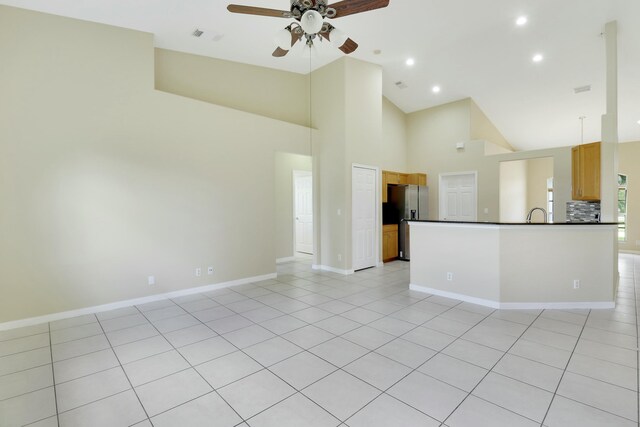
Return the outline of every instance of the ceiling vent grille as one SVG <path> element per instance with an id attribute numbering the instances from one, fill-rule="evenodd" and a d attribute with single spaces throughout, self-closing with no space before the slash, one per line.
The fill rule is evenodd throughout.
<path id="1" fill-rule="evenodd" d="M 192 33 L 192 36 L 200 38 L 204 33 L 205 32 L 199 29 L 195 29 Z"/>
<path id="2" fill-rule="evenodd" d="M 592 91 L 591 90 L 591 85 L 585 85 L 587 86 L 583 86 L 575 88 L 574 91 L 575 94 Z"/>
<path id="3" fill-rule="evenodd" d="M 394 84 L 400 89 L 406 89 L 408 87 L 404 82 L 400 81 L 399 81 Z"/>

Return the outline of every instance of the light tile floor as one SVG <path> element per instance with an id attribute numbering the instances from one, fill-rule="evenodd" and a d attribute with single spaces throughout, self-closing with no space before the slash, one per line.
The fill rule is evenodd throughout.
<path id="1" fill-rule="evenodd" d="M 640 256 L 620 255 L 621 278 L 616 310 L 565 310 L 501 311 L 408 290 L 409 263 L 396 262 L 347 277 L 311 271 L 309 258 L 278 265 L 278 279 L 29 327 L 0 333 L 0 426 L 252 426 L 337 426 L 360 427 L 393 426 L 608 426 L 638 426 L 638 303 L 640 296 Z"/>

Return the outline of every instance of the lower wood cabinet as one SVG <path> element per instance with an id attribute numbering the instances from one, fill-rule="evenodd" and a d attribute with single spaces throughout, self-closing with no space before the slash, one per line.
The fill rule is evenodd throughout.
<path id="1" fill-rule="evenodd" d="M 398 224 L 392 224 L 390 225 L 383 225 L 383 261 L 386 262 L 394 260 L 398 257 Z"/>

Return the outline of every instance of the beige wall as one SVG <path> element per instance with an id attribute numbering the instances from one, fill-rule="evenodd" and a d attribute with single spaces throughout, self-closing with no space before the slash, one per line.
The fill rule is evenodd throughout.
<path id="1" fill-rule="evenodd" d="M 288 258 L 294 256 L 294 206 L 293 171 L 312 171 L 312 165 L 311 156 L 277 152 L 275 156 L 275 241 L 276 259 Z"/>
<path id="2" fill-rule="evenodd" d="M 547 210 L 547 179 L 553 177 L 553 158 L 539 158 L 527 160 L 527 200 L 526 211 L 528 212 L 535 207 L 540 207 Z M 543 217 L 538 210 L 533 214 L 533 222 L 543 222 Z"/>
<path id="3" fill-rule="evenodd" d="M 560 147 L 558 148 L 517 152 L 492 156 L 488 157 L 490 161 L 495 162 L 519 160 L 535 160 L 541 158 L 546 158 L 546 161 L 553 164 L 552 175 L 554 178 L 554 222 L 566 222 L 566 203 L 571 200 L 571 147 Z M 535 218 L 540 218 L 540 214 L 535 214 Z M 543 207 L 546 209 L 546 203 Z"/>
<path id="4" fill-rule="evenodd" d="M 346 255 L 345 190 L 347 176 L 344 168 L 346 152 L 346 107 L 343 92 L 345 65 L 344 60 L 338 60 L 317 70 L 311 75 L 312 105 L 312 127 L 323 130 L 314 134 L 312 144 L 313 160 L 314 201 L 321 201 L 314 204 L 314 220 L 320 219 L 315 223 L 314 250 L 315 264 L 329 266 L 339 269 L 346 269 Z M 341 261 L 337 260 L 340 255 Z"/>
<path id="5" fill-rule="evenodd" d="M 549 303 L 613 303 L 615 287 L 617 283 L 617 254 L 615 246 L 615 227 L 610 225 L 595 226 L 565 225 L 523 225 L 507 226 L 470 224 L 411 223 L 412 253 L 411 284 L 429 288 L 427 292 L 443 292 L 483 299 L 487 302 L 544 304 Z M 573 287 L 573 280 L 580 280 L 579 290 Z M 453 273 L 452 281 L 447 281 L 447 273 Z"/>
<path id="6" fill-rule="evenodd" d="M 309 101 L 308 76 L 300 74 L 233 62 L 163 49 L 155 49 L 155 87 L 159 90 L 203 101 L 305 126 L 309 126 Z"/>
<path id="7" fill-rule="evenodd" d="M 0 322 L 30 317 L 275 272 L 275 235 L 275 150 L 309 155 L 309 129 L 299 126 L 153 90 L 153 38 L 149 34 L 0 6 L 0 94 L 0 286 Z M 193 277 L 195 267 L 215 266 L 214 276 Z M 146 276 L 155 274 L 157 285 L 150 287 Z"/>
<path id="8" fill-rule="evenodd" d="M 313 139 L 314 173 L 314 189 L 319 195 L 320 204 L 315 211 L 315 218 L 320 218 L 319 225 L 316 256 L 316 264 L 346 272 L 352 269 L 351 224 L 351 170 L 353 162 L 378 167 L 381 161 L 383 140 L 382 135 L 382 72 L 380 66 L 345 57 L 311 73 L 312 101 L 312 127 L 319 129 Z"/>
<path id="9" fill-rule="evenodd" d="M 414 113 L 408 115 L 407 123 L 409 170 L 425 170 L 429 175 L 429 187 L 430 219 L 438 219 L 438 177 L 440 173 L 478 171 L 478 221 L 498 221 L 500 217 L 500 162 L 504 161 L 533 159 L 543 157 L 553 157 L 554 195 L 555 221 L 564 223 L 566 216 L 566 202 L 571 200 L 571 147 L 488 155 L 485 140 L 471 140 L 471 99 L 466 99 Z M 465 142 L 465 147 L 462 151 L 456 149 L 456 142 Z M 489 150 L 493 153 L 503 150 Z"/>
<path id="10" fill-rule="evenodd" d="M 620 242 L 619 246 L 621 250 L 630 251 L 640 251 L 640 141 L 638 142 L 625 143 L 619 145 L 619 172 L 627 175 L 628 183 L 627 229 L 628 237 L 626 242 Z"/>
<path id="11" fill-rule="evenodd" d="M 345 205 L 346 255 L 347 270 L 351 270 L 353 265 L 352 254 L 352 165 L 356 164 L 379 167 L 382 161 L 383 146 L 382 129 L 382 70 L 381 66 L 345 57 L 345 81 L 346 117 L 346 141 L 345 174 L 347 179 L 345 183 Z M 381 238 L 381 197 L 376 193 L 377 199 L 378 216 L 377 221 L 378 230 L 375 234 Z M 379 261 L 382 254 L 380 245 L 378 245 Z"/>
<path id="12" fill-rule="evenodd" d="M 499 220 L 502 222 L 521 222 L 525 219 L 527 212 L 527 160 L 517 160 L 515 161 L 507 161 L 499 163 L 500 173 L 499 177 L 500 181 L 499 186 L 500 190 L 500 213 Z"/>
<path id="13" fill-rule="evenodd" d="M 472 99 L 469 99 L 470 117 L 470 139 L 475 140 L 483 140 L 491 143 L 509 151 L 514 151 L 513 148 L 491 121 L 480 108 Z"/>
<path id="14" fill-rule="evenodd" d="M 394 104 L 385 97 L 383 97 L 382 104 L 382 135 L 383 140 L 381 161 L 380 165 L 383 170 L 399 171 L 404 172 L 419 172 L 417 171 L 408 171 L 407 138 L 407 115 Z"/>

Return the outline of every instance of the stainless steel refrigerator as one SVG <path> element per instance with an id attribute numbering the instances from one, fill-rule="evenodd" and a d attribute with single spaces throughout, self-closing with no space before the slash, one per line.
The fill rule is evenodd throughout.
<path id="1" fill-rule="evenodd" d="M 397 220 L 399 233 L 398 240 L 399 258 L 408 261 L 410 258 L 410 237 L 408 220 L 426 220 L 428 217 L 428 186 L 406 185 L 388 185 L 388 201 L 391 205 L 398 216 Z"/>

